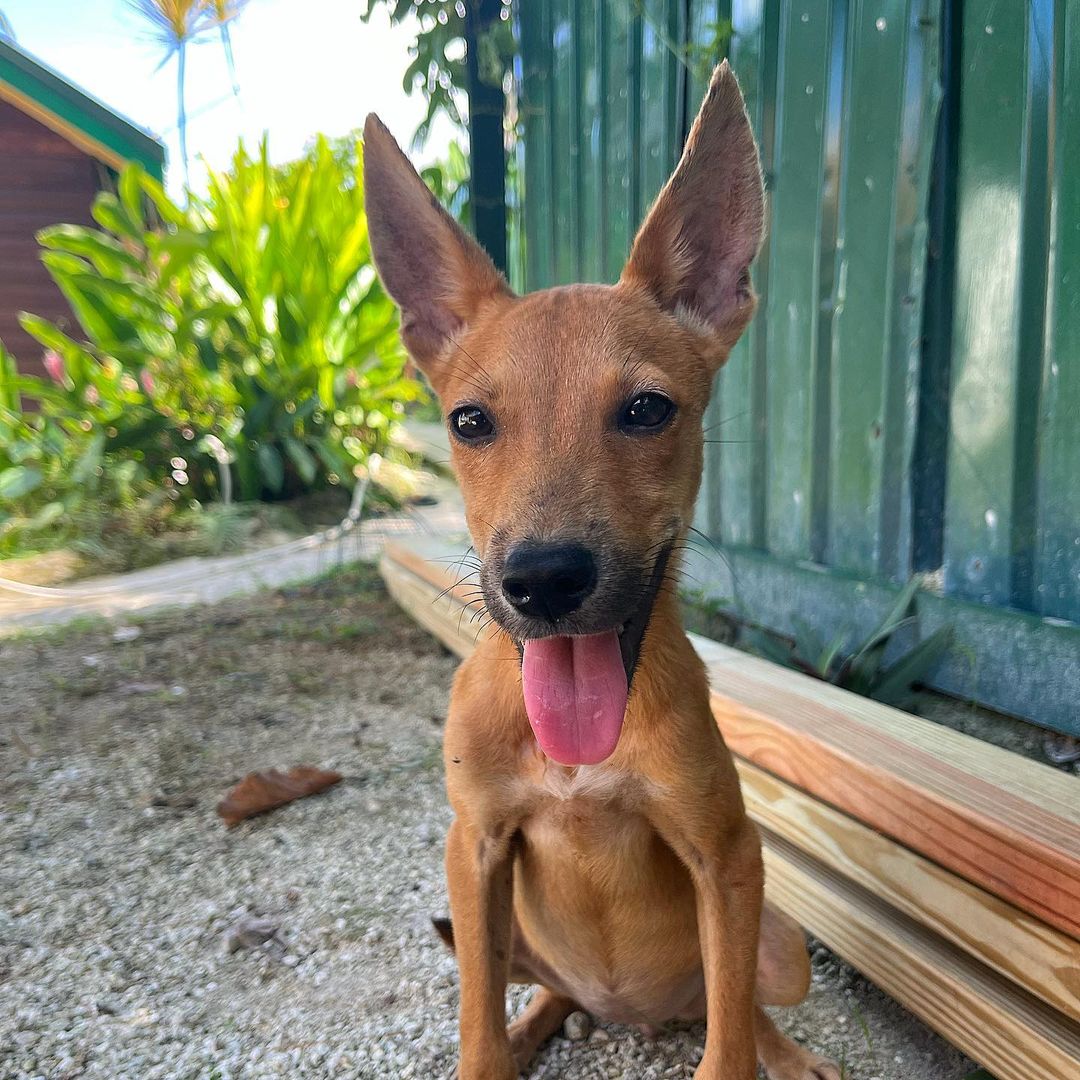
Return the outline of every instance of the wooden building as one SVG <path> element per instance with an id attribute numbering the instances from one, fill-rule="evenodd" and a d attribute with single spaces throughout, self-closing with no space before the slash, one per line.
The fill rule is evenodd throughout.
<path id="1" fill-rule="evenodd" d="M 41 262 L 35 235 L 43 227 L 59 223 L 92 224 L 91 205 L 97 192 L 113 186 L 118 169 L 131 160 L 139 163 L 160 180 L 166 155 L 162 144 L 5 39 L 0 39 L 0 340 L 16 358 L 22 372 L 41 373 L 41 347 L 22 330 L 17 317 L 23 310 L 63 323 L 71 320 L 71 311 Z"/>

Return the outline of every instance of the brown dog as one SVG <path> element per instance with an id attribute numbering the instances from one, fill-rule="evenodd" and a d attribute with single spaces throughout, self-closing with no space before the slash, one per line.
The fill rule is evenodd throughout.
<path id="1" fill-rule="evenodd" d="M 749 270 L 764 230 L 759 157 L 737 83 L 725 62 L 716 72 L 678 167 L 647 216 L 617 286 L 577 285 L 516 297 L 479 247 L 441 210 L 377 117 L 365 127 L 365 177 L 371 245 L 385 286 L 401 307 L 403 340 L 446 408 L 485 607 L 495 626 L 457 674 L 445 736 L 446 785 L 456 818 L 448 836 L 446 861 L 460 979 L 461 1080 L 509 1080 L 575 1008 L 618 1022 L 652 1025 L 676 1018 L 707 1018 L 707 1037 L 698 1080 L 752 1080 L 759 1060 L 772 1080 L 840 1080 L 837 1067 L 782 1037 L 761 1007 L 800 1002 L 809 986 L 809 965 L 801 929 L 764 903 L 760 839 L 746 816 L 735 769 L 711 713 L 705 671 L 681 628 L 673 582 L 702 470 L 702 419 L 715 375 L 754 312 Z M 508 980 L 540 984 L 524 1014 L 506 1029 L 505 991 Z"/>

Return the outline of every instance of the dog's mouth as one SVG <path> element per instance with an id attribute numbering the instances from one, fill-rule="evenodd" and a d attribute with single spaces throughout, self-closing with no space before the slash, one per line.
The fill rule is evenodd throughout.
<path id="1" fill-rule="evenodd" d="M 598 764 L 613 753 L 620 738 L 631 685 L 658 592 L 663 582 L 671 550 L 668 544 L 658 556 L 640 600 L 629 617 L 612 628 L 598 633 L 550 636 L 527 639 L 520 643 L 522 658 L 522 683 L 527 714 L 538 744 L 548 757 L 564 765 Z"/>

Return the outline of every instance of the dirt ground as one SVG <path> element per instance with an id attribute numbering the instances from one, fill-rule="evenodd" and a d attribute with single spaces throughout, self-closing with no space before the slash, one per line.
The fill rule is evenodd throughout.
<path id="1" fill-rule="evenodd" d="M 447 819 L 439 744 L 449 684 L 456 662 L 387 599 L 372 568 L 361 565 L 308 585 L 120 623 L 99 622 L 0 642 L 0 1077 L 125 1079 L 266 1077 L 441 1078 L 452 1072 L 456 1035 L 456 972 L 427 920 L 447 910 L 441 862 Z M 777 1014 L 787 1031 L 840 1059 L 852 1080 L 960 1080 L 975 1066 L 820 946 L 814 946 L 814 987 L 806 1004 Z M 595 1028 L 580 1041 L 555 1039 L 534 1065 L 532 1077 L 689 1077 L 702 1050 L 702 1026 L 675 1029 L 653 1042 L 616 1025 Z M 227 831 L 215 815 L 215 802 L 248 770 L 302 763 L 338 769 L 346 778 L 335 788 Z M 520 1008 L 528 991 L 514 991 L 512 1008 Z"/>

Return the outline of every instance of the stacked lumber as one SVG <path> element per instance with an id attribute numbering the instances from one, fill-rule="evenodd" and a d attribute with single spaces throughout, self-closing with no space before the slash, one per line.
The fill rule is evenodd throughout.
<path id="1" fill-rule="evenodd" d="M 713 712 L 738 765 L 749 813 L 763 831 L 767 895 L 823 942 L 1001 1080 L 1077 1080 L 1080 1076 L 1080 779 L 692 634 L 691 638 L 710 672 Z M 474 647 L 477 634 L 453 560 L 464 548 L 441 538 L 415 538 L 389 546 L 380 567 L 388 588 L 401 605 L 449 648 L 464 657 Z"/>

